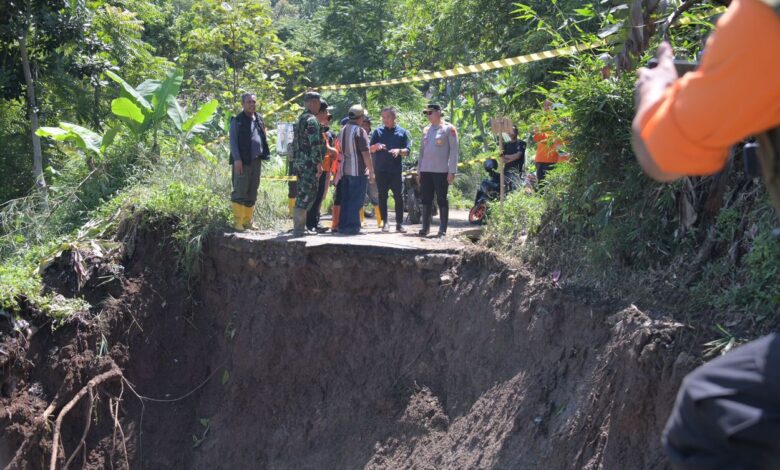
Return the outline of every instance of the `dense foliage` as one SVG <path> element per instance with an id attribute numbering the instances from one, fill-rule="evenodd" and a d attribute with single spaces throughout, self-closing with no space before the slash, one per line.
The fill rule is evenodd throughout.
<path id="1" fill-rule="evenodd" d="M 0 157 L 0 286 L 0 307 L 13 310 L 24 297 L 44 306 L 52 299 L 41 295 L 36 261 L 84 233 L 77 230 L 87 221 L 100 225 L 118 212 L 140 214 L 143 223 L 164 224 L 179 244 L 183 271 L 197 271 L 197 252 L 204 235 L 226 224 L 228 180 L 224 137 L 228 120 L 239 108 L 240 93 L 257 92 L 259 109 L 270 123 L 291 120 L 299 110 L 298 103 L 279 106 L 308 87 L 394 78 L 606 39 L 609 45 L 579 54 L 486 72 L 406 85 L 325 93 L 338 120 L 354 102 L 361 102 L 376 119 L 383 106 L 394 105 L 400 109 L 399 121 L 418 144 L 425 121 L 419 110 L 430 100 L 443 104 L 446 118 L 459 128 L 463 162 L 495 155 L 497 143 L 488 126 L 490 117 L 509 116 L 525 135 L 547 118 L 539 107 L 544 98 L 555 102 L 554 129 L 565 141 L 572 160 L 551 173 L 545 191 L 519 191 L 492 208 L 483 243 L 592 286 L 610 289 L 616 296 L 637 295 L 648 297 L 686 288 L 689 304 L 703 308 L 756 312 L 755 319 L 776 313 L 780 300 L 779 248 L 768 232 L 774 222 L 760 186 L 741 172 L 738 151 L 727 173 L 715 178 L 688 179 L 672 185 L 654 184 L 637 167 L 629 145 L 629 128 L 633 110 L 633 68 L 658 41 L 657 28 L 673 10 L 658 11 L 659 2 L 583 2 L 579 0 L 382 0 L 227 0 L 70 0 L 1 0 L 0 13 Z M 680 57 L 695 58 L 711 26 L 705 14 L 714 6 L 705 1 L 685 13 L 686 25 L 668 30 Z M 268 182 L 257 214 L 265 226 L 274 225 L 284 214 L 285 185 Z M 484 172 L 475 164 L 462 170 L 452 195 L 456 205 L 467 206 Z M 603 53 L 613 54 L 622 73 L 604 79 Z M 284 162 L 278 156 L 264 169 L 265 174 L 283 174 Z"/>

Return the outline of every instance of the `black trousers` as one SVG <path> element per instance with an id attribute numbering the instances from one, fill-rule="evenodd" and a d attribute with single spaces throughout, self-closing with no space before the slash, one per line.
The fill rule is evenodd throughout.
<path id="1" fill-rule="evenodd" d="M 335 206 L 339 206 L 341 205 L 342 197 L 342 187 L 343 187 L 342 183 L 343 177 L 339 181 L 335 188 L 333 200 L 333 205 Z"/>
<path id="2" fill-rule="evenodd" d="M 746 344 L 696 369 L 685 378 L 678 393 L 677 399 L 663 434 L 663 444 L 675 469 L 761 469 L 780 468 L 780 335 L 772 334 Z"/>
<path id="3" fill-rule="evenodd" d="M 448 173 L 441 173 L 423 172 L 420 174 L 421 180 L 421 199 L 423 205 L 432 205 L 435 193 L 437 203 L 439 208 L 448 207 L 448 190 L 449 184 L 447 180 Z"/>
<path id="4" fill-rule="evenodd" d="M 297 181 L 288 181 L 288 198 L 293 199 L 297 198 Z M 292 164 L 288 159 L 287 166 L 287 176 L 295 176 L 294 172 L 292 169 Z"/>
<path id="5" fill-rule="evenodd" d="M 327 176 L 327 173 L 323 172 L 319 179 L 318 191 L 312 207 L 307 212 L 307 218 L 306 225 L 308 229 L 313 229 L 319 225 L 321 206 L 326 189 L 325 185 Z"/>
<path id="6" fill-rule="evenodd" d="M 537 180 L 537 184 L 540 184 L 545 178 L 547 173 L 555 167 L 555 163 L 535 163 L 537 169 L 536 172 Z"/>
<path id="7" fill-rule="evenodd" d="M 404 213 L 403 198 L 403 188 L 402 176 L 400 172 L 396 173 L 390 172 L 376 172 L 376 182 L 378 190 L 379 207 L 382 219 L 386 225 L 388 218 L 388 205 L 387 203 L 390 189 L 392 191 L 395 204 L 396 224 L 398 226 L 402 225 Z"/>

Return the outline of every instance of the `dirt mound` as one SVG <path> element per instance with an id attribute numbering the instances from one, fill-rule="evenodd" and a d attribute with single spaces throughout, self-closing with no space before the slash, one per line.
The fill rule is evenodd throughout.
<path id="1" fill-rule="evenodd" d="M 674 364 L 682 326 L 644 314 L 634 307 L 620 308 L 584 304 L 549 282 L 543 282 L 485 252 L 441 253 L 323 245 L 312 247 L 282 240 L 257 241 L 225 235 L 207 243 L 200 283 L 189 293 L 177 280 L 169 251 L 155 239 L 140 239 L 124 271 L 120 297 L 107 297 L 95 311 L 51 334 L 45 327 L 27 341 L 7 331 L 3 340 L 24 342 L 2 366 L 3 383 L 16 383 L 0 399 L 0 465 L 13 461 L 14 468 L 41 468 L 50 456 L 51 435 L 39 418 L 51 402 L 57 410 L 94 376 L 117 363 L 126 377 L 99 387 L 84 448 L 73 459 L 75 467 L 100 468 L 348 468 L 666 468 L 658 440 L 681 376 L 690 364 Z M 63 420 L 63 454 L 70 457 L 80 440 L 89 408 L 85 400 Z"/>

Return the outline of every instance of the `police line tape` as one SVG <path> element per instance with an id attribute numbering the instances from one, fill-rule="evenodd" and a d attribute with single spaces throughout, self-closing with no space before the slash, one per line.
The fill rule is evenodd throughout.
<path id="1" fill-rule="evenodd" d="M 573 46 L 533 53 L 525 55 L 472 65 L 461 66 L 442 71 L 422 73 L 414 76 L 384 80 L 351 84 L 330 85 L 314 88 L 321 91 L 328 91 L 374 87 L 379 87 L 433 80 L 484 72 L 529 63 L 563 56 L 574 55 L 580 52 L 607 45 L 609 42 L 605 40 L 599 40 L 588 44 L 579 44 Z"/>
<path id="2" fill-rule="evenodd" d="M 484 72 L 564 56 L 575 55 L 581 52 L 605 46 L 615 42 L 619 37 L 611 39 L 602 39 L 586 44 L 582 44 L 509 58 L 472 65 L 460 66 L 446 70 L 434 72 L 428 72 L 408 77 L 351 84 L 328 85 L 314 88 L 315 90 L 326 91 L 388 86 L 455 77 L 458 76 Z M 681 17 L 676 20 L 675 25 L 684 25 L 703 20 L 709 17 L 724 13 L 727 9 L 721 6 L 700 14 Z"/>
<path id="3" fill-rule="evenodd" d="M 275 181 L 285 181 L 289 182 L 292 181 L 297 181 L 297 177 L 293 176 L 262 176 L 261 178 L 262 180 Z"/>
<path id="4" fill-rule="evenodd" d="M 459 162 L 457 165 L 458 168 L 467 168 L 467 167 L 481 164 L 494 157 L 487 157 L 485 158 L 475 159 L 464 162 Z M 297 181 L 297 177 L 293 176 L 262 176 L 261 179 L 268 181 L 283 181 L 288 182 Z M 416 171 L 407 171 L 402 173 L 403 176 L 413 175 L 419 173 Z"/>
<path id="5" fill-rule="evenodd" d="M 601 40 L 588 44 L 580 44 L 568 47 L 528 54 L 521 56 L 466 66 L 462 66 L 447 70 L 420 74 L 409 77 L 353 84 L 329 85 L 313 88 L 313 90 L 324 91 L 330 91 L 374 87 L 379 87 L 418 82 L 478 73 L 569 55 L 574 55 L 580 52 L 604 46 L 611 42 L 606 40 Z M 266 115 L 273 114 L 292 104 L 307 92 L 303 91 L 278 106 L 267 111 Z M 226 140 L 228 136 L 222 136 L 204 145 L 213 145 Z"/>
<path id="6" fill-rule="evenodd" d="M 586 44 L 582 44 L 534 53 L 477 64 L 457 67 L 441 71 L 423 73 L 408 77 L 351 84 L 345 84 L 327 85 L 313 88 L 313 90 L 324 91 L 329 91 L 388 86 L 440 79 L 485 72 L 553 58 L 574 55 L 581 52 L 605 46 L 614 42 L 617 37 L 609 40 L 603 39 Z M 687 25 L 725 12 L 728 8 L 721 6 L 700 14 L 680 17 L 675 22 L 676 26 Z M 307 92 L 303 91 L 277 106 L 267 111 L 266 115 L 273 114 L 292 104 Z M 228 136 L 223 136 L 204 145 L 211 145 L 224 141 Z"/>
<path id="7" fill-rule="evenodd" d="M 679 26 L 691 24 L 695 22 L 702 21 L 707 18 L 725 13 L 727 11 L 727 7 L 723 6 L 719 6 L 700 14 L 685 16 L 678 18 L 675 22 L 675 26 Z"/>

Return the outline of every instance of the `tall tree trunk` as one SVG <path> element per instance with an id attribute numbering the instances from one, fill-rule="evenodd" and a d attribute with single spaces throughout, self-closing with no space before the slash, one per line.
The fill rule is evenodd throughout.
<path id="1" fill-rule="evenodd" d="M 100 92 L 101 86 L 95 83 L 93 91 L 93 105 L 92 114 L 93 126 L 95 130 L 102 132 L 103 130 L 100 119 Z M 97 80 L 94 81 L 97 83 Z"/>
<path id="2" fill-rule="evenodd" d="M 36 133 L 39 127 L 38 116 L 34 84 L 32 76 L 27 46 L 28 27 L 24 26 L 20 39 L 20 48 L 23 70 L 26 83 L 29 109 L 29 116 L 31 127 L 31 133 L 33 148 L 33 174 L 36 186 L 41 196 L 42 206 L 45 210 L 48 210 L 48 198 L 47 187 L 43 171 L 43 161 L 40 138 Z"/>
<path id="3" fill-rule="evenodd" d="M 473 92 L 474 108 L 475 118 L 480 134 L 482 142 L 482 150 L 485 151 L 488 149 L 487 145 L 489 139 L 487 137 L 480 99 L 479 91 L 476 88 Z"/>

